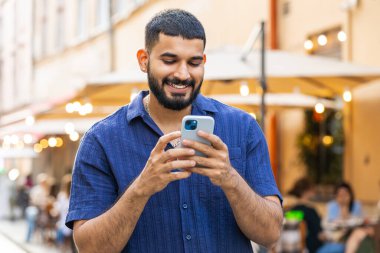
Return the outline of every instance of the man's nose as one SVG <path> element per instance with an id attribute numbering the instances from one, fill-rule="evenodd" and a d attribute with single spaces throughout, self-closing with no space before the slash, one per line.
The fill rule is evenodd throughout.
<path id="1" fill-rule="evenodd" d="M 190 74 L 188 70 L 188 67 L 186 63 L 183 63 L 179 65 L 174 74 L 174 78 L 175 77 L 181 80 L 186 80 L 190 78 Z"/>

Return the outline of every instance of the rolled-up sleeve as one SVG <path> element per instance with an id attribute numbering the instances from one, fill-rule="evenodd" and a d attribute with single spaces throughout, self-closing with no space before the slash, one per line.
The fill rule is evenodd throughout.
<path id="1" fill-rule="evenodd" d="M 279 191 L 274 178 L 273 172 L 271 168 L 269 155 L 267 146 L 265 138 L 261 130 L 256 121 L 250 121 L 250 125 L 247 136 L 247 158 L 246 179 L 248 183 L 255 192 L 261 196 L 277 196 L 282 204 L 282 197 Z"/>
<path id="2" fill-rule="evenodd" d="M 94 134 L 87 132 L 81 141 L 76 157 L 74 165 L 72 184 L 71 188 L 69 212 L 66 218 L 66 226 L 72 229 L 73 227 L 73 222 L 77 220 L 86 220 L 94 218 L 100 215 L 110 208 L 117 199 L 117 184 L 109 164 L 104 150 L 100 143 Z"/>

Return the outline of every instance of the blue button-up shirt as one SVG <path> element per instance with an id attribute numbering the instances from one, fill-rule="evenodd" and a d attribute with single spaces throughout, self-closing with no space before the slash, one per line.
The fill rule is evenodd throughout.
<path id="1" fill-rule="evenodd" d="M 156 252 L 171 253 L 187 252 L 202 253 L 219 252 L 237 253 L 252 252 L 250 241 L 239 229 L 228 201 L 221 188 L 212 184 L 208 178 L 193 173 L 188 179 L 172 182 L 164 189 L 151 197 L 145 207 L 130 239 L 122 252 Z M 142 99 L 148 92 L 141 92 L 137 98 L 110 116 L 95 124 L 82 138 L 74 166 L 70 205 L 67 221 L 67 225 L 72 228 L 73 221 L 91 219 L 100 215 L 110 208 L 133 180 L 141 173 L 149 157 L 150 153 L 163 133 L 145 111 Z M 220 137 L 228 147 L 231 164 L 247 182 L 253 190 L 261 196 L 276 195 L 281 198 L 272 173 L 265 139 L 257 123 L 249 114 L 198 94 L 192 106 L 192 115 L 208 115 L 213 117 L 215 121 L 214 134 Z M 169 143 L 167 148 L 172 148 Z"/>

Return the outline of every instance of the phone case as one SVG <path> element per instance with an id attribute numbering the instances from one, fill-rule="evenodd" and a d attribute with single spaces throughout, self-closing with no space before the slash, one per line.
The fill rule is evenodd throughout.
<path id="1" fill-rule="evenodd" d="M 198 136 L 197 131 L 201 130 L 208 133 L 213 133 L 214 127 L 214 120 L 212 117 L 208 116 L 201 116 L 189 115 L 184 117 L 182 121 L 181 132 L 181 148 L 182 146 L 182 140 L 186 139 L 203 143 L 211 146 L 210 142 Z M 196 128 L 194 129 L 186 129 L 186 122 L 189 121 L 196 121 L 197 123 Z M 203 153 L 196 151 L 196 155 L 206 157 Z"/>

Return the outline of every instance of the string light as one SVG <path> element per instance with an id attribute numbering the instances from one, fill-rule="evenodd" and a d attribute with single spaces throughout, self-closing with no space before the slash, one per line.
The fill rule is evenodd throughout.
<path id="1" fill-rule="evenodd" d="M 56 147 L 57 143 L 57 141 L 55 137 L 51 137 L 48 139 L 48 143 L 49 147 Z"/>
<path id="2" fill-rule="evenodd" d="M 306 40 L 304 43 L 304 47 L 306 50 L 310 50 L 313 49 L 314 45 L 312 41 L 309 39 L 310 40 Z"/>
<path id="3" fill-rule="evenodd" d="M 344 31 L 340 31 L 337 35 L 338 40 L 341 42 L 345 42 L 347 40 L 347 36 L 345 32 Z"/>
<path id="4" fill-rule="evenodd" d="M 319 45 L 321 46 L 325 46 L 327 43 L 327 39 L 326 35 L 322 34 L 320 35 L 319 35 L 317 40 Z"/>
<path id="5" fill-rule="evenodd" d="M 25 119 L 25 121 L 26 125 L 30 126 L 34 125 L 35 121 L 35 118 L 32 116 L 27 116 Z"/>
<path id="6" fill-rule="evenodd" d="M 78 140 L 79 138 L 79 134 L 78 133 L 74 131 L 75 132 L 70 133 L 69 136 L 70 140 L 74 142 Z"/>
<path id="7" fill-rule="evenodd" d="M 42 148 L 41 144 L 37 143 L 35 144 L 34 145 L 34 150 L 37 154 L 38 153 L 42 152 L 43 148 Z"/>

